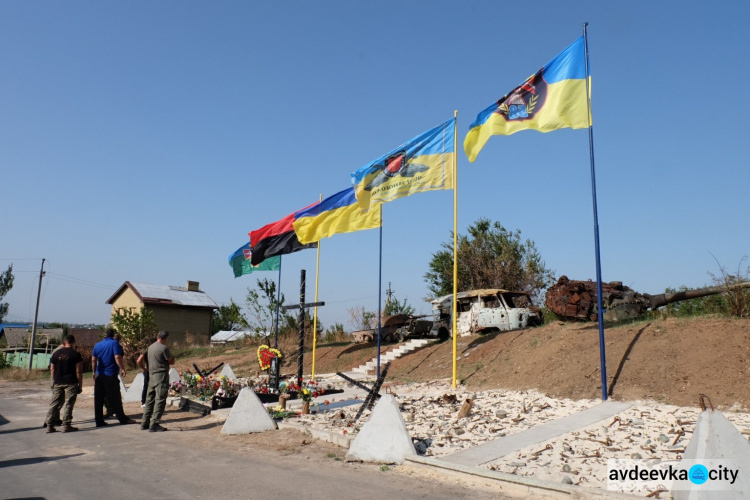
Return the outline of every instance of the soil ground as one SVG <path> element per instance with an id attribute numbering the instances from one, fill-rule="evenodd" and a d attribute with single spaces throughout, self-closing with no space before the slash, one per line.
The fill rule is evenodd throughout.
<path id="1" fill-rule="evenodd" d="M 698 406 L 698 394 L 707 394 L 715 406 L 727 407 L 737 403 L 744 408 L 750 408 L 750 320 L 716 317 L 655 319 L 605 327 L 605 343 L 607 366 L 607 390 L 613 400 L 653 399 L 659 402 L 683 406 Z M 459 338 L 457 342 L 457 380 L 471 390 L 498 388 L 521 390 L 534 389 L 554 397 L 581 398 L 601 398 L 598 324 L 594 323 L 570 323 L 557 321 L 534 329 Z M 451 340 L 429 346 L 394 361 L 389 369 L 387 382 L 414 382 L 450 378 L 452 374 L 452 344 Z M 192 362 L 204 368 L 223 362 L 230 364 L 238 377 L 259 375 L 255 346 L 207 349 L 196 356 L 177 358 L 177 371 L 193 370 Z M 376 356 L 375 344 L 340 344 L 318 345 L 316 351 L 316 373 L 346 372 Z M 292 376 L 296 371 L 297 347 L 292 338 L 279 343 L 285 356 L 281 372 Z M 306 375 L 311 373 L 312 351 L 306 346 L 304 361 Z M 393 349 L 395 344 L 382 346 L 382 352 Z"/>

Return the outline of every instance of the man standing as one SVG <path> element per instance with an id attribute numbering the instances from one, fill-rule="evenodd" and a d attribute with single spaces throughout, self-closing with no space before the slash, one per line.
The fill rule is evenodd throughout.
<path id="1" fill-rule="evenodd" d="M 148 347 L 145 347 L 137 360 L 137 365 L 142 369 L 143 381 L 142 395 L 141 396 L 142 407 L 145 407 L 146 398 L 148 390 L 149 380 L 148 357 Z M 152 338 L 149 346 L 155 342 L 156 342 L 156 338 Z"/>
<path id="2" fill-rule="evenodd" d="M 104 420 L 103 411 L 105 395 L 110 403 L 121 425 L 136 423 L 125 414 L 122 405 L 118 375 L 118 371 L 125 378 L 126 373 L 122 357 L 124 352 L 118 341 L 114 338 L 115 330 L 111 323 L 105 327 L 105 338 L 94 346 L 91 359 L 94 382 L 94 410 L 96 427 L 102 427 L 108 425 Z"/>
<path id="3" fill-rule="evenodd" d="M 148 349 L 148 361 L 149 377 L 148 392 L 146 398 L 146 404 L 140 428 L 154 433 L 168 430 L 159 424 L 165 408 L 169 385 L 169 373 L 170 367 L 175 361 L 169 349 L 166 345 L 169 332 L 161 329 L 157 335 L 157 340 Z"/>
<path id="4" fill-rule="evenodd" d="M 78 431 L 78 428 L 72 426 L 72 414 L 77 395 L 82 391 L 83 375 L 83 358 L 74 348 L 75 342 L 75 336 L 69 335 L 63 338 L 62 348 L 55 350 L 51 358 L 50 368 L 52 379 L 52 398 L 46 420 L 48 434 L 56 432 L 55 426 L 60 420 L 60 410 L 63 409 L 62 416 L 63 432 L 71 432 Z"/>

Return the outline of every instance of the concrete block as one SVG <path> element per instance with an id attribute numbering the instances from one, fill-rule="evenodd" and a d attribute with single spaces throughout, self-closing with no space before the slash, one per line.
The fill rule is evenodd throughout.
<path id="1" fill-rule="evenodd" d="M 230 365 L 229 364 L 225 364 L 219 375 L 219 379 L 221 376 L 225 376 L 229 379 L 236 380 L 237 378 L 234 373 Z"/>
<path id="2" fill-rule="evenodd" d="M 416 455 L 416 451 L 400 411 L 398 401 L 391 395 L 385 395 L 380 398 L 367 422 L 362 428 L 351 445 L 347 454 L 347 460 L 382 463 L 392 463 L 401 464 L 406 456 Z"/>
<path id="3" fill-rule="evenodd" d="M 181 379 L 180 375 L 175 368 L 171 368 L 169 372 L 169 382 L 170 386 L 173 382 L 181 381 Z"/>
<path id="4" fill-rule="evenodd" d="M 750 477 L 743 473 L 743 467 L 750 463 L 750 443 L 725 416 L 722 412 L 705 410 L 698 417 L 694 431 L 690 441 L 685 450 L 682 461 L 684 468 L 689 469 L 697 463 L 715 469 L 722 467 L 741 470 L 734 483 L 723 482 L 721 490 L 713 491 L 705 487 L 711 486 L 711 480 L 704 484 L 695 484 L 690 481 L 675 481 L 671 492 L 675 500 L 747 498 L 750 494 Z"/>
<path id="5" fill-rule="evenodd" d="M 143 373 L 139 372 L 130 386 L 127 390 L 127 392 L 123 394 L 123 402 L 140 402 L 143 388 L 144 378 Z"/>
<path id="6" fill-rule="evenodd" d="M 124 384 L 124 382 L 122 376 L 118 374 L 119 383 L 120 387 L 121 399 L 125 398 L 127 393 L 127 389 Z"/>
<path id="7" fill-rule="evenodd" d="M 251 388 L 247 387 L 241 390 L 221 431 L 222 434 L 246 434 L 276 429 L 276 424 L 270 416 L 258 397 Z"/>

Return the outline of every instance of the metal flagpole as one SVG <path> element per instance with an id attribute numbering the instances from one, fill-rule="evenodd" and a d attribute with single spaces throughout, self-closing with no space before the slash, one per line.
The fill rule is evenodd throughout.
<path id="1" fill-rule="evenodd" d="M 587 21 L 583 25 L 585 53 L 585 64 L 587 108 L 589 124 L 589 139 L 590 161 L 594 226 L 597 290 L 597 305 L 600 352 L 600 363 L 602 394 L 602 401 L 608 400 L 607 391 L 607 382 L 604 329 L 603 320 L 602 283 L 601 274 L 600 251 L 595 174 L 594 148 L 593 143 L 593 126 L 591 120 L 591 107 L 589 75 L 589 54 L 587 36 Z"/>
<path id="2" fill-rule="evenodd" d="M 313 340 L 311 378 L 313 381 L 315 378 L 316 345 L 317 341 L 317 316 L 318 308 L 316 305 L 314 309 L 313 330 Z M 319 239 L 317 249 L 316 271 L 315 292 L 314 300 L 317 304 L 318 300 L 319 271 L 320 257 L 320 241 Z M 322 193 L 319 198 L 322 202 Z"/>
<path id="3" fill-rule="evenodd" d="M 453 336 L 452 343 L 452 387 L 456 389 L 457 365 L 457 320 L 456 316 L 457 308 L 457 272 L 458 268 L 457 241 L 457 160 L 458 153 L 457 146 L 457 109 L 454 112 L 454 154 L 453 177 L 454 202 L 453 233 L 453 270 L 452 325 L 451 331 Z"/>
<path id="4" fill-rule="evenodd" d="M 277 285 L 277 305 L 276 316 L 275 335 L 274 348 L 278 347 L 279 318 L 280 304 L 280 291 L 281 269 L 281 260 L 282 256 L 280 254 L 279 259 L 279 273 Z"/>
<path id="5" fill-rule="evenodd" d="M 379 271 L 378 294 L 378 318 L 377 341 L 377 376 L 379 379 L 381 372 L 380 367 L 381 345 L 381 311 L 382 281 L 382 227 L 383 223 L 382 218 L 382 202 L 379 206 L 380 214 L 379 247 Z"/>

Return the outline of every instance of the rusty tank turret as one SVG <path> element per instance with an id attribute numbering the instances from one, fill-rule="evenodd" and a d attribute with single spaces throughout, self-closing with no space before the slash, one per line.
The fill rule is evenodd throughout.
<path id="1" fill-rule="evenodd" d="M 750 282 L 745 282 L 728 287 L 720 286 L 663 294 L 652 295 L 637 292 L 617 281 L 602 284 L 602 298 L 605 321 L 619 321 L 639 317 L 649 310 L 654 310 L 667 304 L 725 292 L 729 289 L 750 288 Z M 596 282 L 571 280 L 565 276 L 561 276 L 556 284 L 548 289 L 545 302 L 548 309 L 563 319 L 591 321 L 597 321 L 597 297 Z"/>

